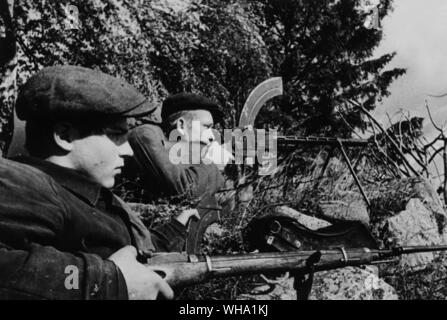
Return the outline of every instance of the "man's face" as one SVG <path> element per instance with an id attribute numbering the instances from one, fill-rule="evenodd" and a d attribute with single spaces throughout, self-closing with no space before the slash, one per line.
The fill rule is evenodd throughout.
<path id="1" fill-rule="evenodd" d="M 184 137 L 186 141 L 197 142 L 201 142 L 207 145 L 212 142 L 215 138 L 213 134 L 212 130 L 214 123 L 213 118 L 210 112 L 206 110 L 195 110 L 191 111 L 191 115 L 187 121 L 186 119 L 186 132 Z"/>
<path id="2" fill-rule="evenodd" d="M 121 170 L 124 165 L 124 156 L 133 156 L 133 152 L 127 140 L 127 134 L 128 132 L 127 123 L 123 122 L 116 122 L 106 126 L 105 133 L 97 134 L 93 134 L 73 141 L 73 148 L 70 154 L 74 169 L 81 172 L 105 188 L 112 188 L 115 183 L 115 176 L 121 173 Z"/>

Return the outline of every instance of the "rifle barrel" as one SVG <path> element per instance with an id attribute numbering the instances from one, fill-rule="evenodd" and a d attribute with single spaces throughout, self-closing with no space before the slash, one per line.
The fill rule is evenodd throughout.
<path id="1" fill-rule="evenodd" d="M 393 251 L 399 255 L 404 254 L 423 253 L 428 252 L 443 251 L 447 251 L 447 245 L 438 245 L 434 246 L 417 246 L 397 247 L 392 250 Z"/>

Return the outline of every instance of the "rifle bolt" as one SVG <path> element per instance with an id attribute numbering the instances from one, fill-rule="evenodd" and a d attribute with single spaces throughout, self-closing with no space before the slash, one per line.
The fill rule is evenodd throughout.
<path id="1" fill-rule="evenodd" d="M 296 248 L 300 248 L 301 246 L 301 242 L 297 240 L 296 241 L 295 239 L 294 244 Z"/>

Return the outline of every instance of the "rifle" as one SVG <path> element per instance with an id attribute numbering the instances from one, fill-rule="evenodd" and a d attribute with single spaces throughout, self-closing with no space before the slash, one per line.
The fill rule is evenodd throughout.
<path id="1" fill-rule="evenodd" d="M 202 283 L 214 278 L 221 278 L 244 275 L 250 275 L 268 273 L 278 273 L 289 272 L 295 279 L 294 287 L 297 291 L 297 298 L 306 298 L 310 292 L 314 272 L 324 271 L 351 266 L 386 263 L 396 261 L 389 259 L 407 254 L 441 251 L 447 251 L 447 246 L 414 246 L 412 247 L 397 247 L 390 249 L 349 248 L 340 248 L 328 250 L 298 251 L 263 253 L 254 253 L 222 256 L 192 255 L 177 253 L 159 253 L 153 254 L 145 261 L 146 265 L 159 274 L 172 288 L 179 288 Z M 300 290 L 300 286 L 308 287 L 304 291 Z M 310 276 L 306 281 L 305 275 Z"/>

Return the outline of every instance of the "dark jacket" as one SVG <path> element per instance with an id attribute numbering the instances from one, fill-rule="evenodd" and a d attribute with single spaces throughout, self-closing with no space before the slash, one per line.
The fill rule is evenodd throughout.
<path id="1" fill-rule="evenodd" d="M 169 150 L 166 145 L 166 139 L 160 127 L 156 125 L 146 124 L 135 128 L 131 132 L 129 138 L 129 142 L 134 152 L 134 157 L 146 189 L 156 194 L 169 196 L 186 195 L 195 198 L 203 197 L 205 195 L 213 195 L 222 187 L 224 180 L 217 167 L 213 164 L 192 164 L 188 165 L 180 164 L 173 164 L 169 158 Z"/>
<path id="2" fill-rule="evenodd" d="M 22 158 L 21 163 L 0 158 L 0 299 L 22 298 L 41 299 L 127 299 L 127 288 L 120 270 L 107 258 L 118 250 L 128 245 L 132 245 L 143 251 L 180 251 L 183 246 L 186 233 L 184 226 L 175 221 L 149 232 L 138 218 L 120 198 L 77 172 L 41 160 Z M 74 266 L 79 273 L 79 289 L 67 289 L 65 280 Z"/>

